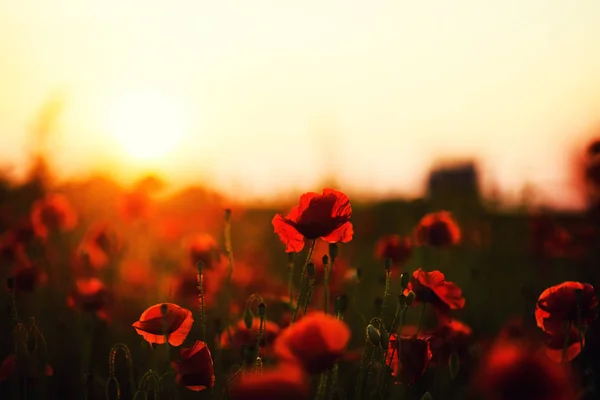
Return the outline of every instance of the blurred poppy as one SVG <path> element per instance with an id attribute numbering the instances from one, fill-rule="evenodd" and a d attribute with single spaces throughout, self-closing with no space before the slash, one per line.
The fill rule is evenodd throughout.
<path id="1" fill-rule="evenodd" d="M 350 329 L 344 322 L 322 312 L 314 312 L 308 314 L 303 318 L 281 332 L 274 344 L 274 352 L 280 359 L 300 363 L 308 373 L 315 374 L 323 372 L 333 367 L 335 362 L 343 357 L 351 335 Z"/>
<path id="2" fill-rule="evenodd" d="M 417 269 L 412 275 L 405 293 L 406 294 L 412 290 L 415 294 L 415 301 L 413 305 L 419 303 L 428 303 L 435 307 L 438 312 L 445 316 L 451 310 L 462 309 L 465 304 L 465 299 L 462 295 L 462 290 L 455 284 L 445 280 L 444 274 L 439 271 L 426 272 L 421 269 Z"/>
<path id="3" fill-rule="evenodd" d="M 544 331 L 550 334 L 564 335 L 569 330 L 571 326 L 581 329 L 585 329 L 597 316 L 598 312 L 598 300 L 592 285 L 578 282 L 567 281 L 558 285 L 548 288 L 542 292 L 537 302 L 535 313 L 537 325 Z"/>
<path id="4" fill-rule="evenodd" d="M 115 232 L 111 230 L 109 225 L 105 223 L 99 223 L 89 228 L 79 247 L 79 252 L 86 254 L 90 265 L 96 269 L 99 269 L 106 266 L 109 262 L 111 257 L 115 255 L 120 251 L 121 247 L 120 241 Z"/>
<path id="5" fill-rule="evenodd" d="M 472 342 L 472 329 L 464 323 L 458 320 L 452 319 L 438 326 L 431 334 L 431 349 L 433 356 L 432 361 L 438 365 L 447 365 L 449 359 L 452 353 L 457 353 L 461 362 L 469 357 L 469 349 Z"/>
<path id="6" fill-rule="evenodd" d="M 214 386 L 215 378 L 212 356 L 206 344 L 201 341 L 196 341 L 192 347 L 188 348 L 183 348 L 180 353 L 182 359 L 174 361 L 171 364 L 176 374 L 176 382 L 184 386 L 193 391 L 200 391 Z"/>
<path id="7" fill-rule="evenodd" d="M 131 222 L 133 221 L 147 218 L 150 214 L 151 202 L 150 196 L 144 190 L 138 189 L 126 194 L 122 196 L 117 205 L 121 218 L 126 221 Z"/>
<path id="8" fill-rule="evenodd" d="M 533 216 L 530 221 L 530 230 L 531 250 L 534 255 L 544 258 L 556 258 L 569 256 L 572 243 L 571 236 L 568 231 L 562 228 L 549 218 L 541 216 Z"/>
<path id="9" fill-rule="evenodd" d="M 493 345 L 485 357 L 474 380 L 474 389 L 486 399 L 491 400 L 573 400 L 577 399 L 571 378 L 563 365 L 552 362 L 538 353 L 534 352 L 527 346 L 519 341 L 498 340 Z"/>
<path id="10" fill-rule="evenodd" d="M 190 311 L 172 303 L 160 303 L 152 306 L 145 310 L 137 321 L 132 325 L 138 334 L 151 344 L 161 344 L 165 343 L 165 334 L 168 338 L 168 343 L 173 346 L 179 346 L 184 342 L 191 329 L 194 320 Z"/>
<path id="11" fill-rule="evenodd" d="M 291 363 L 283 363 L 258 375 L 250 373 L 242 373 L 240 378 L 232 385 L 230 396 L 231 400 L 307 400 L 310 396 L 310 379 L 306 374 L 298 365 Z"/>
<path id="12" fill-rule="evenodd" d="M 106 309 L 110 300 L 110 294 L 103 282 L 96 278 L 81 278 L 76 280 L 75 284 L 75 288 L 67 299 L 68 306 L 72 308 L 77 308 L 89 313 L 97 313 L 101 318 L 107 318 Z"/>
<path id="13" fill-rule="evenodd" d="M 432 358 L 432 354 L 429 340 L 425 338 L 406 337 L 402 336 L 399 341 L 397 334 L 392 334 L 389 341 L 388 350 L 386 356 L 386 363 L 392 370 L 392 376 L 396 377 L 397 383 L 406 384 L 410 384 L 416 382 L 425 372 Z"/>
<path id="14" fill-rule="evenodd" d="M 300 252 L 304 246 L 304 239 L 314 239 L 321 238 L 329 243 L 341 242 L 346 243 L 352 239 L 353 231 L 351 220 L 352 211 L 349 199 L 344 193 L 330 189 L 324 189 L 322 194 L 310 192 L 301 196 L 299 205 L 294 207 L 286 217 L 277 214 L 272 221 L 275 232 L 286 245 L 286 252 Z"/>
<path id="15" fill-rule="evenodd" d="M 379 239 L 375 247 L 375 257 L 381 262 L 387 258 L 391 259 L 394 266 L 399 267 L 403 266 L 410 258 L 413 252 L 413 246 L 412 241 L 409 237 L 405 237 L 398 235 L 388 235 Z"/>
<path id="16" fill-rule="evenodd" d="M 21 266 L 16 268 L 13 274 L 14 278 L 15 286 L 14 288 L 16 292 L 32 292 L 35 290 L 36 286 L 45 284 L 47 281 L 47 274 L 39 268 L 35 266 L 29 265 Z"/>
<path id="17" fill-rule="evenodd" d="M 453 218 L 451 213 L 447 211 L 440 211 L 425 215 L 421 220 L 417 226 L 414 233 L 416 245 L 420 246 L 427 245 L 437 247 L 443 247 L 455 245 L 459 243 L 461 239 L 461 232 L 459 226 Z"/>
<path id="18" fill-rule="evenodd" d="M 78 218 L 68 199 L 64 196 L 59 194 L 48 195 L 45 199 L 36 201 L 33 205 L 31 211 L 31 221 L 35 234 L 42 239 L 46 239 L 51 232 L 64 231 L 71 231 L 77 224 Z"/>
<path id="19" fill-rule="evenodd" d="M 227 348 L 233 347 L 234 348 L 239 349 L 245 346 L 255 346 L 257 343 L 260 324 L 260 317 L 255 317 L 252 322 L 251 329 L 247 328 L 243 320 L 239 320 L 234 326 L 229 328 L 230 332 L 225 331 L 221 334 L 220 341 L 222 347 Z M 260 345 L 263 347 L 273 342 L 280 333 L 280 327 L 274 322 L 268 320 L 264 322 Z M 229 335 L 229 334 L 231 334 L 231 341 Z"/>
<path id="20" fill-rule="evenodd" d="M 53 376 L 53 368 L 48 364 L 41 363 L 34 359 L 29 355 L 25 355 L 18 360 L 15 355 L 8 355 L 0 365 L 0 382 L 7 380 L 15 374 L 28 379 L 39 379 L 45 376 Z"/>
<path id="21" fill-rule="evenodd" d="M 582 344 L 585 345 L 585 339 L 580 334 L 579 330 L 572 326 L 566 336 L 564 332 L 560 334 L 556 333 L 551 335 L 547 333 L 545 343 L 545 350 L 548 357 L 555 362 L 569 362 L 579 355 L 582 350 Z"/>
<path id="22" fill-rule="evenodd" d="M 218 261 L 220 261 L 221 254 L 217 242 L 211 235 L 204 233 L 198 233 L 190 235 L 184 239 L 184 247 L 187 252 L 190 265 L 196 266 L 198 262 L 202 262 L 204 268 L 209 269 L 213 268 Z"/>

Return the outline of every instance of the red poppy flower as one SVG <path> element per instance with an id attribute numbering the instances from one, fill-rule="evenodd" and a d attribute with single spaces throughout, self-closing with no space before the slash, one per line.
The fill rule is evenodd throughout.
<path id="1" fill-rule="evenodd" d="M 196 341 L 192 347 L 188 348 L 183 348 L 180 353 L 182 359 L 172 362 L 171 364 L 176 374 L 176 382 L 194 391 L 200 391 L 214 386 L 215 378 L 212 356 L 206 344 L 201 341 Z"/>
<path id="2" fill-rule="evenodd" d="M 495 343 L 487 354 L 474 380 L 474 389 L 486 399 L 493 400 L 573 400 L 577 398 L 576 393 L 572 385 L 572 380 L 567 371 L 562 364 L 554 363 L 539 354 L 532 351 L 526 344 L 516 341 L 506 341 L 500 340 Z"/>
<path id="3" fill-rule="evenodd" d="M 300 363 L 309 374 L 316 374 L 325 371 L 333 367 L 334 363 L 341 358 L 344 354 L 351 335 L 350 330 L 345 323 L 329 315 L 319 312 L 308 313 L 304 318 L 284 330 L 274 342 L 274 352 L 280 359 Z"/>
<path id="4" fill-rule="evenodd" d="M 379 239 L 375 247 L 375 256 L 380 262 L 387 258 L 391 259 L 395 266 L 403 266 L 410 258 L 413 251 L 413 247 L 411 239 L 409 237 L 405 237 L 398 235 L 388 235 Z"/>
<path id="5" fill-rule="evenodd" d="M 425 372 L 432 358 L 432 354 L 428 338 L 402 337 L 398 341 L 397 334 L 392 334 L 389 341 L 388 350 L 386 357 L 386 363 L 392 370 L 392 376 L 396 377 L 397 383 L 408 384 L 416 382 Z"/>
<path id="6" fill-rule="evenodd" d="M 217 242 L 211 235 L 204 233 L 194 234 L 187 237 L 184 241 L 184 247 L 187 252 L 190 264 L 191 265 L 196 266 L 198 262 L 203 262 L 203 267 L 208 269 L 213 268 L 220 259 L 221 256 Z"/>
<path id="7" fill-rule="evenodd" d="M 593 285 L 570 281 L 567 281 L 555 286 L 548 288 L 542 292 L 537 303 L 535 313 L 537 325 L 546 332 L 552 335 L 556 334 L 560 335 L 566 332 L 565 326 L 571 326 L 583 329 L 587 327 L 597 316 L 598 312 L 598 302 Z"/>
<path id="8" fill-rule="evenodd" d="M 72 308 L 78 308 L 84 311 L 92 313 L 96 313 L 103 318 L 107 317 L 106 312 L 106 308 L 110 300 L 110 294 L 103 282 L 96 278 L 85 279 L 81 278 L 76 280 L 75 288 L 71 294 L 67 299 L 68 306 Z"/>
<path id="9" fill-rule="evenodd" d="M 568 337 L 566 339 L 564 333 L 560 334 L 547 335 L 545 343 L 545 352 L 548 357 L 555 362 L 569 362 L 579 355 L 582 350 L 582 342 L 585 346 L 585 341 L 582 335 L 580 343 L 580 333 L 578 329 L 572 326 L 568 333 Z M 566 344 L 566 347 L 563 358 L 563 349 Z"/>
<path id="10" fill-rule="evenodd" d="M 277 214 L 272 221 L 275 232 L 286 245 L 286 252 L 300 252 L 304 246 L 304 239 L 314 239 L 321 238 L 329 243 L 341 242 L 346 243 L 352 239 L 353 227 L 350 221 L 352 211 L 349 199 L 344 193 L 330 189 L 324 189 L 322 194 L 310 192 L 301 196 L 299 205 L 294 207 L 286 217 Z"/>
<path id="11" fill-rule="evenodd" d="M 165 335 L 167 335 L 169 344 L 173 346 L 178 346 L 183 343 L 190 331 L 194 320 L 190 311 L 172 303 L 160 303 L 152 306 L 145 310 L 137 321 L 132 325 L 141 336 L 148 342 L 152 344 L 161 344 L 165 343 Z M 164 317 L 161 308 L 166 307 L 166 312 Z"/>
<path id="12" fill-rule="evenodd" d="M 77 224 L 77 214 L 73 209 L 68 199 L 64 195 L 55 194 L 49 196 L 44 199 L 36 201 L 32 206 L 31 215 L 31 221 L 35 234 L 42 239 L 46 239 L 51 232 L 60 231 L 68 231 L 73 229 Z"/>
<path id="13" fill-rule="evenodd" d="M 99 223 L 89 228 L 79 247 L 79 252 L 87 255 L 90 265 L 97 269 L 105 267 L 109 262 L 111 257 L 118 253 L 121 247 L 120 241 L 115 232 L 111 230 L 109 225 L 105 223 Z"/>
<path id="14" fill-rule="evenodd" d="M 38 362 L 29 356 L 25 356 L 18 361 L 15 355 L 8 355 L 0 365 L 0 382 L 7 380 L 13 376 L 16 373 L 29 379 L 38 379 L 44 376 L 53 376 L 53 369 L 49 364 L 45 364 Z"/>
<path id="15" fill-rule="evenodd" d="M 257 344 L 260 324 L 260 317 L 255 317 L 250 329 L 247 328 L 243 320 L 238 321 L 234 326 L 230 328 L 231 341 L 226 329 L 221 335 L 220 342 L 222 347 L 227 348 L 232 347 L 238 349 L 244 346 L 255 345 Z M 261 336 L 261 347 L 271 344 L 280 333 L 280 327 L 274 322 L 267 320 L 263 325 L 263 330 Z"/>
<path id="16" fill-rule="evenodd" d="M 307 400 L 310 396 L 310 382 L 309 378 L 303 370 L 298 366 L 292 363 L 285 363 L 269 370 L 265 370 L 262 374 L 258 375 L 251 373 L 242 374 L 241 378 L 232 386 L 230 399 L 234 400 Z"/>
<path id="17" fill-rule="evenodd" d="M 439 271 L 426 272 L 421 269 L 417 269 L 413 274 L 405 291 L 405 295 L 412 290 L 415 294 L 415 303 L 428 303 L 434 306 L 439 313 L 446 314 L 451 310 L 462 309 L 465 304 L 465 299 L 462 295 L 462 291 L 456 284 L 446 281 L 444 274 Z"/>
<path id="18" fill-rule="evenodd" d="M 455 245 L 459 243 L 461 239 L 461 232 L 459 226 L 453 218 L 450 212 L 444 211 L 431 213 L 424 216 L 419 223 L 415 230 L 415 241 L 418 246 L 428 245 L 436 247 L 442 247 Z"/>

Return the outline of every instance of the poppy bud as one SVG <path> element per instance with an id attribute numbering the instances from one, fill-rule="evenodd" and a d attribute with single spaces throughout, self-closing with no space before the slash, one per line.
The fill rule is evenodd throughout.
<path id="1" fill-rule="evenodd" d="M 412 291 L 410 291 L 406 297 L 406 304 L 407 306 L 411 306 L 413 303 L 415 299 L 415 293 Z"/>
<path id="2" fill-rule="evenodd" d="M 380 330 L 381 344 L 381 346 L 383 349 L 387 349 L 389 344 L 389 341 L 390 337 L 386 329 L 382 326 Z"/>
<path id="3" fill-rule="evenodd" d="M 6 279 L 8 289 L 12 291 L 13 290 L 15 289 L 15 278 L 13 277 L 8 277 L 7 280 Z"/>
<path id="4" fill-rule="evenodd" d="M 308 263 L 306 268 L 307 274 L 309 278 L 313 279 L 315 275 L 315 265 L 312 263 Z"/>
<path id="5" fill-rule="evenodd" d="M 232 212 L 231 209 L 225 209 L 225 221 L 228 222 L 230 221 Z"/>
<path id="6" fill-rule="evenodd" d="M 334 302 L 335 313 L 338 314 L 342 314 L 346 312 L 348 305 L 348 298 L 344 293 L 343 295 L 336 297 L 335 301 Z"/>
<path id="7" fill-rule="evenodd" d="M 452 352 L 449 358 L 449 369 L 450 375 L 452 379 L 455 379 L 458 373 L 460 365 L 460 360 L 458 355 L 456 352 Z"/>
<path id="8" fill-rule="evenodd" d="M 266 304 L 261 302 L 258 306 L 259 316 L 262 318 L 264 318 L 266 313 Z"/>
<path id="9" fill-rule="evenodd" d="M 390 258 L 385 258 L 384 261 L 384 266 L 387 272 L 389 273 L 391 269 L 392 265 L 392 259 Z"/>
<path id="10" fill-rule="evenodd" d="M 322 262 L 324 265 L 328 265 L 329 261 L 329 257 L 326 253 L 322 258 Z"/>
<path id="11" fill-rule="evenodd" d="M 398 297 L 398 299 L 400 307 L 402 307 L 406 306 L 407 302 L 407 296 L 403 294 L 400 294 Z"/>
<path id="12" fill-rule="evenodd" d="M 425 392 L 421 398 L 421 400 L 433 400 L 433 397 L 430 392 Z"/>
<path id="13" fill-rule="evenodd" d="M 254 316 L 252 312 L 249 307 L 246 307 L 243 317 L 244 323 L 247 329 L 251 329 L 253 324 L 254 318 Z"/>
<path id="14" fill-rule="evenodd" d="M 401 286 L 403 289 L 407 288 L 408 284 L 410 280 L 410 274 L 406 273 L 402 273 L 400 278 Z"/>
<path id="15" fill-rule="evenodd" d="M 332 260 L 335 260 L 337 257 L 339 253 L 339 248 L 337 244 L 338 243 L 329 243 L 329 255 Z"/>
<path id="16" fill-rule="evenodd" d="M 374 326 L 371 324 L 369 324 L 366 331 L 368 339 L 374 346 L 378 346 L 381 342 L 381 336 L 379 330 Z"/>

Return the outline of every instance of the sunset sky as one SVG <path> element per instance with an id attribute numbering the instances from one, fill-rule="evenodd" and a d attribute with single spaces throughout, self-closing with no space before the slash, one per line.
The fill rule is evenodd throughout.
<path id="1" fill-rule="evenodd" d="M 276 0 L 229 1 L 6 0 L 0 3 L 0 153 L 3 166 L 23 166 L 31 143 L 30 133 L 41 108 L 53 98 L 63 98 L 63 110 L 49 148 L 54 164 L 64 178 L 99 170 L 113 173 L 125 181 L 146 170 L 157 170 L 175 183 L 206 182 L 226 192 L 251 198 L 272 196 L 286 190 L 314 190 L 326 174 L 337 178 L 341 189 L 375 195 L 420 194 L 428 168 L 439 159 L 478 158 L 487 190 L 496 183 L 505 194 L 515 196 L 527 182 L 537 185 L 545 202 L 560 205 L 578 205 L 572 182 L 572 157 L 600 125 L 600 0 L 436 0 L 422 1 Z"/>

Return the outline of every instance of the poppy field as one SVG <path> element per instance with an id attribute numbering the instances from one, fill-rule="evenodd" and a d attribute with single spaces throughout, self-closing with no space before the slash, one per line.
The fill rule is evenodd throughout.
<path id="1" fill-rule="evenodd" d="M 444 181 L 456 179 L 455 184 L 437 185 L 423 199 L 367 201 L 356 200 L 342 188 L 309 189 L 277 205 L 249 208 L 199 186 L 164 195 L 164 184 L 156 177 L 146 177 L 130 188 L 101 177 L 63 183 L 53 180 L 41 159 L 25 181 L 0 180 L 0 262 L 2 274 L 0 333 L 0 399 L 278 399 L 529 400 L 586 400 L 600 397 L 600 327 L 597 319 L 600 251 L 600 227 L 595 202 L 599 191 L 600 141 L 589 148 L 589 163 L 583 173 L 591 201 L 589 210 L 568 213 L 523 206 L 503 210 L 451 173 Z"/>

